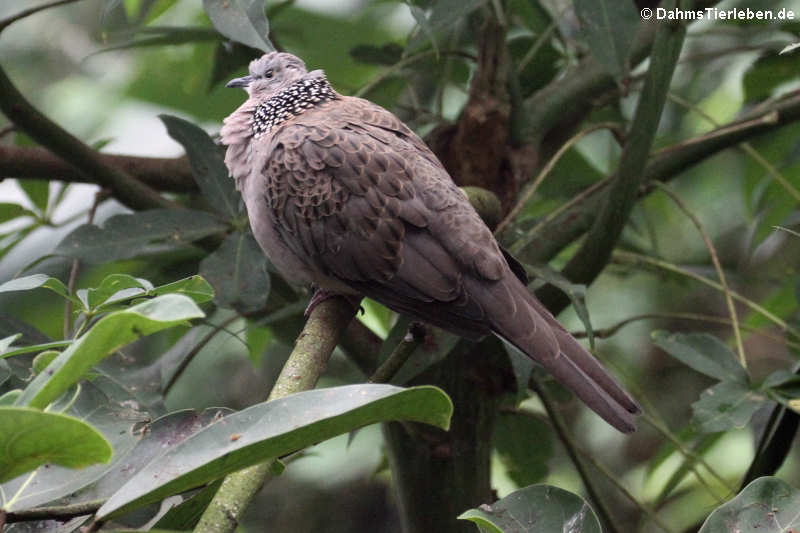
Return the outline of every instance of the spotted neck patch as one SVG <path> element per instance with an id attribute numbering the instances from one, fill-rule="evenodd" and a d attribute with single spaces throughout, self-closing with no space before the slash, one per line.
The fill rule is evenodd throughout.
<path id="1" fill-rule="evenodd" d="M 256 107 L 253 116 L 252 126 L 253 134 L 257 138 L 284 122 L 324 102 L 337 99 L 338 95 L 333 90 L 325 77 L 315 77 L 301 80 L 294 83 Z"/>

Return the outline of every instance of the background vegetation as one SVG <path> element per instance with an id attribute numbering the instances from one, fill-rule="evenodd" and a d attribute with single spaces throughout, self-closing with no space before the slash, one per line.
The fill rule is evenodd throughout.
<path id="1" fill-rule="evenodd" d="M 798 38 L 800 20 L 705 20 L 692 23 L 641 18 L 640 9 L 676 8 L 676 1 L 561 0 L 313 1 L 204 0 L 28 0 L 0 3 L 0 178 L 0 280 L 0 529 L 13 532 L 118 529 L 305 532 L 430 531 L 788 531 L 800 529 L 797 430 L 800 264 L 800 73 L 797 52 L 778 53 Z M 274 273 L 255 243 L 214 139 L 222 121 L 245 97 L 223 85 L 272 46 L 300 55 L 311 68 L 322 68 L 340 93 L 367 97 L 393 111 L 424 137 L 511 251 L 537 279 L 530 287 L 620 378 L 645 408 L 636 434 L 619 435 L 552 381 L 494 338 L 472 344 L 431 328 L 409 331 L 408 321 L 369 301 L 354 322 L 349 307 L 331 299 L 303 320 L 308 293 L 289 286 Z M 799 2 L 682 0 L 677 7 L 762 10 L 800 15 Z"/>

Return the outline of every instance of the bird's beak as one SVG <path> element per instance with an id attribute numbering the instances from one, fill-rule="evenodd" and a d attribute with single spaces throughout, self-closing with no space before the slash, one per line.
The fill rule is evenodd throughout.
<path id="1" fill-rule="evenodd" d="M 248 75 L 243 77 L 231 79 L 226 85 L 226 87 L 231 88 L 244 88 L 248 87 L 253 80 L 252 76 Z"/>

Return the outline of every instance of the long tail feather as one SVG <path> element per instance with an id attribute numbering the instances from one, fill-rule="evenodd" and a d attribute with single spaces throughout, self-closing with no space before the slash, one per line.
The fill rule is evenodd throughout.
<path id="1" fill-rule="evenodd" d="M 607 422 L 622 432 L 628 433 L 635 430 L 635 415 L 640 412 L 639 406 L 608 371 L 572 337 L 536 299 L 519 280 L 510 275 L 489 287 L 484 300 L 494 333 L 512 344 L 542 366 Z"/>

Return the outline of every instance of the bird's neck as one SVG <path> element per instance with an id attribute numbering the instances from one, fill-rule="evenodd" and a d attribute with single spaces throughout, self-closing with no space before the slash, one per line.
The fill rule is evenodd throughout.
<path id="1" fill-rule="evenodd" d="M 334 91 L 325 76 L 317 76 L 310 78 L 300 79 L 256 106 L 252 116 L 252 129 L 254 137 L 258 138 L 265 133 L 269 132 L 282 123 L 316 106 L 328 101 L 338 99 L 339 95 Z"/>

